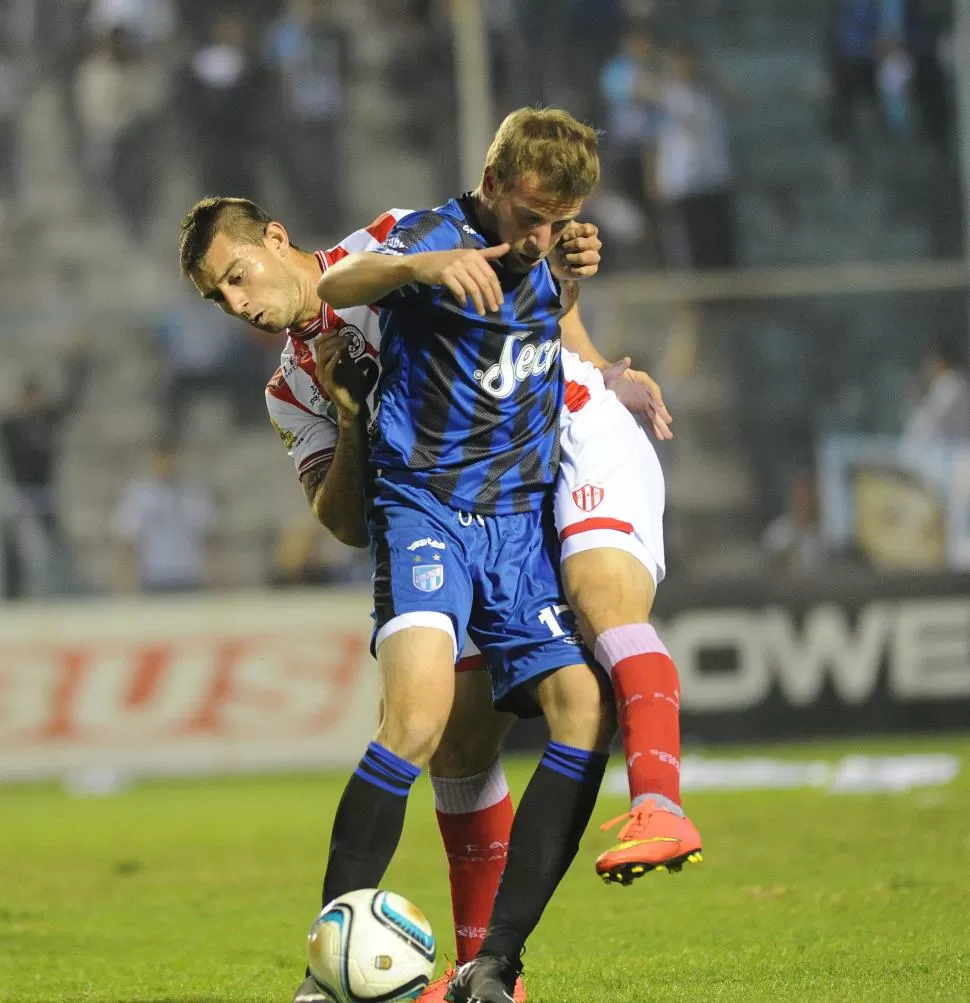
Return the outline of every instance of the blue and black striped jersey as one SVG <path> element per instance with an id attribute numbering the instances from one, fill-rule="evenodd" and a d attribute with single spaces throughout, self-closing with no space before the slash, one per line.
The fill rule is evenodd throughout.
<path id="1" fill-rule="evenodd" d="M 544 260 L 525 274 L 497 271 L 505 294 L 501 310 L 480 317 L 470 299 L 463 309 L 445 288 L 411 285 L 395 291 L 381 302 L 381 373 L 377 435 L 372 445 L 372 462 L 385 478 L 430 489 L 446 506 L 490 516 L 538 509 L 546 499 L 556 476 L 559 458 L 559 416 L 564 394 L 558 324 L 561 313 L 559 286 Z M 474 200 L 467 194 L 436 209 L 416 212 L 398 221 L 378 252 L 396 255 L 490 246 L 479 225 Z"/>

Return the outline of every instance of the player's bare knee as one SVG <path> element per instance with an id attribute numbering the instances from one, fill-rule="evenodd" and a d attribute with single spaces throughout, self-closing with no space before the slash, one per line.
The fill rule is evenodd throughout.
<path id="1" fill-rule="evenodd" d="M 581 721 L 577 721 L 577 730 L 581 727 L 583 736 L 589 736 L 585 744 L 576 747 L 585 747 L 598 752 L 608 752 L 617 730 L 616 708 L 612 690 L 606 678 L 597 674 L 599 684 L 597 701 L 589 707 Z"/>
<path id="2" fill-rule="evenodd" d="M 454 653 L 453 640 L 446 632 L 437 629 L 413 627 L 388 636 L 377 651 L 382 680 L 382 717 L 376 740 L 396 755 L 418 766 L 426 766 L 445 732 L 452 709 L 454 677 L 453 662 Z"/>
<path id="3" fill-rule="evenodd" d="M 542 679 L 535 694 L 546 717 L 552 740 L 586 750 L 607 751 L 616 731 L 615 704 L 609 682 L 603 674 L 584 665 L 575 665 Z"/>
<path id="4" fill-rule="evenodd" d="M 455 703 L 447 727 L 430 764 L 432 774 L 439 777 L 456 778 L 472 776 L 489 768 L 499 754 L 515 718 L 511 715 L 494 711 L 491 701 L 491 688 L 485 673 L 481 673 L 473 689 L 464 684 L 457 687 Z"/>
<path id="5" fill-rule="evenodd" d="M 458 735 L 448 731 L 443 738 L 430 761 L 430 771 L 432 775 L 445 778 L 464 778 L 483 772 L 488 769 L 500 753 L 504 735 L 494 733 L 488 734 L 468 733 Z"/>
<path id="6" fill-rule="evenodd" d="M 578 748 L 601 752 L 608 751 L 616 730 L 615 708 L 612 699 L 601 698 L 590 704 L 568 708 L 557 717 L 555 729 L 550 722 L 550 737 L 555 741 Z"/>
<path id="7" fill-rule="evenodd" d="M 448 778 L 468 777 L 487 770 L 497 757 L 514 720 L 512 715 L 495 711 L 493 707 L 491 679 L 485 671 L 465 671 L 454 673 L 454 697 L 447 728 L 431 761 L 430 768 L 433 775 Z"/>
<path id="8" fill-rule="evenodd" d="M 399 757 L 423 769 L 428 764 L 439 746 L 447 721 L 438 716 L 420 711 L 402 713 L 393 709 L 389 712 L 386 711 L 376 737 L 377 742 Z"/>

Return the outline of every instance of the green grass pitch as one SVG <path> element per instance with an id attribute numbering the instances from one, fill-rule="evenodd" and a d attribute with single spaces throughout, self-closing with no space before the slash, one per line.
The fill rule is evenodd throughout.
<path id="1" fill-rule="evenodd" d="M 902 795 L 830 796 L 819 791 L 695 794 L 686 803 L 705 840 L 706 861 L 675 876 L 654 873 L 628 888 L 604 885 L 593 875 L 593 859 L 610 837 L 591 827 L 575 863 L 532 940 L 526 959 L 526 985 L 534 1003 L 673 1003 L 677 1001 L 970 1001 L 970 738 L 941 737 L 758 749 L 804 760 L 860 752 L 950 751 L 962 756 L 965 768 L 950 787 Z M 23 1003 L 164 1003 L 288 1002 L 302 972 L 305 934 L 315 911 L 331 816 L 344 776 L 309 776 L 145 783 L 120 796 L 77 800 L 53 786 L 0 788 L 0 1001 Z M 440 955 L 453 951 L 445 865 L 425 779 L 421 779 L 412 798 L 402 846 L 384 885 L 413 899 L 427 912 L 439 936 Z M 520 759 L 508 764 L 515 795 L 521 791 L 532 762 Z M 624 810 L 621 798 L 602 797 L 594 820 L 605 820 Z"/>

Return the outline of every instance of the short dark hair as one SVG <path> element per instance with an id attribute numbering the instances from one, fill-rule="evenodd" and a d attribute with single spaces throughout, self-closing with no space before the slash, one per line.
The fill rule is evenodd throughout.
<path id="1" fill-rule="evenodd" d="M 221 232 L 244 243 L 261 244 L 268 223 L 274 218 L 258 205 L 248 199 L 217 196 L 207 196 L 194 204 L 182 219 L 179 230 L 179 245 L 180 267 L 183 277 L 189 277 L 199 266 L 209 249 L 216 235 Z"/>

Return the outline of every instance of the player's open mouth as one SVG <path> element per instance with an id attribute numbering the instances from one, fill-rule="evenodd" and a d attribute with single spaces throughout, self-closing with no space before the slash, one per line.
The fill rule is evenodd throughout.
<path id="1" fill-rule="evenodd" d="M 253 326 L 260 327 L 262 326 L 263 312 L 261 312 L 255 316 L 252 321 Z"/>

